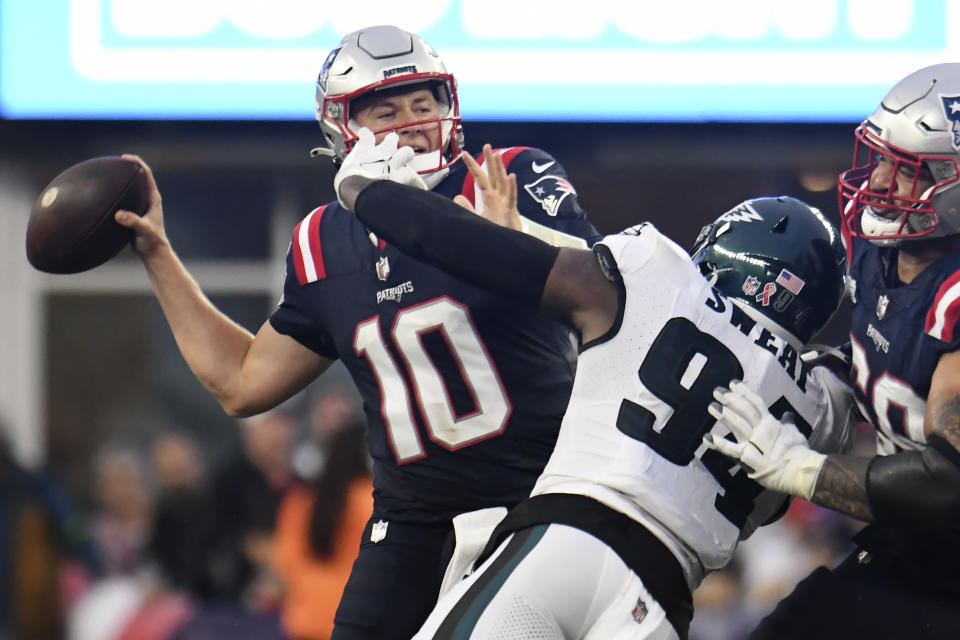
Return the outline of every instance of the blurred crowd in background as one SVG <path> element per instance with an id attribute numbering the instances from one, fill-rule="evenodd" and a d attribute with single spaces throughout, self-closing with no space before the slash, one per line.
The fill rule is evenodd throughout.
<path id="1" fill-rule="evenodd" d="M 89 463 L 90 495 L 72 495 L 53 473 L 18 466 L 6 445 L 0 446 L 0 640 L 106 640 L 321 639 L 329 636 L 334 612 L 372 506 L 372 486 L 363 419 L 355 396 L 336 388 L 315 398 L 304 416 L 282 408 L 236 422 L 242 447 L 224 457 L 206 449 L 188 427 L 171 426 L 140 442 L 104 443 Z"/>
<path id="2" fill-rule="evenodd" d="M 234 454 L 218 457 L 203 447 L 188 428 L 171 426 L 138 443 L 105 443 L 89 462 L 90 496 L 72 496 L 53 474 L 19 467 L 4 446 L 0 448 L 0 640 L 210 640 L 224 638 L 244 640 L 324 640 L 330 634 L 334 612 L 372 506 L 372 485 L 361 409 L 352 390 L 334 388 L 316 396 L 303 412 L 281 408 L 237 422 L 242 447 Z M 739 548 L 731 566 L 708 576 L 697 593 L 691 640 L 739 640 L 815 566 L 835 564 L 849 549 L 849 538 L 859 525 L 853 520 L 797 499 L 781 521 L 761 529 Z M 866 431 L 859 446 L 870 446 Z"/>

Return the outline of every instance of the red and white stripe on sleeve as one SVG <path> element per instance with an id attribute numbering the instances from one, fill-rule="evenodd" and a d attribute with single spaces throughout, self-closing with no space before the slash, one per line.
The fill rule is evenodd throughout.
<path id="1" fill-rule="evenodd" d="M 303 219 L 294 230 L 292 244 L 294 266 L 299 284 L 304 285 L 325 278 L 325 269 L 323 259 L 323 253 L 320 239 L 319 228 L 322 217 L 327 205 L 323 205 L 314 210 Z"/>
<path id="2" fill-rule="evenodd" d="M 483 209 L 483 201 L 478 188 L 476 186 L 474 176 L 468 172 L 464 181 L 462 189 L 462 194 L 474 205 L 476 214 L 481 214 Z M 501 156 L 505 168 L 509 173 L 509 165 L 517 154 L 531 148 L 522 146 L 520 147 L 511 147 L 499 149 L 495 149 L 494 153 Z M 485 168 L 485 157 L 481 154 L 477 159 L 478 163 Z"/>
<path id="3" fill-rule="evenodd" d="M 937 292 L 933 303 L 926 316 L 924 331 L 930 336 L 944 342 L 952 342 L 954 329 L 960 316 L 960 272 L 957 272 L 943 282 Z"/>

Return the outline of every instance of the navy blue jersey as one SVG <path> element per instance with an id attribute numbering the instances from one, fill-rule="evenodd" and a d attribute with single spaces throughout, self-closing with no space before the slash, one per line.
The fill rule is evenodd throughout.
<path id="1" fill-rule="evenodd" d="M 851 379 L 860 409 L 878 430 L 878 452 L 888 454 L 900 450 L 916 450 L 926 442 L 923 430 L 926 401 L 933 373 L 942 354 L 960 349 L 960 298 L 960 253 L 946 256 L 925 269 L 909 284 L 902 283 L 896 278 L 897 250 L 877 247 L 862 239 L 853 239 L 851 267 L 851 276 L 855 284 L 851 334 L 852 354 Z"/>
<path id="2" fill-rule="evenodd" d="M 375 514 L 383 519 L 410 522 L 442 522 L 461 512 L 497 505 L 512 506 L 527 496 L 550 455 L 572 386 L 575 351 L 570 328 L 532 312 L 520 310 L 503 298 L 460 281 L 435 268 L 415 261 L 369 233 L 355 217 L 334 201 L 313 211 L 297 226 L 288 256 L 283 300 L 270 320 L 273 327 L 328 359 L 342 359 L 362 395 L 369 428 L 369 447 L 374 460 Z M 585 248 L 599 237 L 582 210 L 559 162 L 541 150 L 526 148 L 499 150 L 510 173 L 517 173 L 519 210 L 528 221 L 579 238 Z M 460 193 L 477 203 L 473 178 L 460 162 L 433 191 L 451 198 Z M 497 260 L 497 247 L 490 247 L 490 260 Z"/>
<path id="3" fill-rule="evenodd" d="M 886 455 L 905 450 L 918 450 L 925 446 L 924 418 L 931 379 L 941 355 L 960 349 L 960 254 L 948 255 L 927 267 L 911 283 L 903 284 L 896 278 L 897 250 L 877 247 L 864 240 L 853 239 L 851 273 L 855 283 L 851 334 L 852 354 L 851 383 L 862 412 L 877 429 L 877 454 Z M 913 525 L 883 525 L 872 523 L 860 530 L 854 538 L 858 546 L 880 555 L 900 572 L 904 583 L 919 582 L 957 594 L 956 577 L 960 571 L 960 563 L 955 552 L 960 542 L 960 529 L 945 529 L 937 523 L 917 523 Z"/>

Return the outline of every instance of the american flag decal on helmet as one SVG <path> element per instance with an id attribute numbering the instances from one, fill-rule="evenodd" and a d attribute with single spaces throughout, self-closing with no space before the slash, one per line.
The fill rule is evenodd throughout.
<path id="1" fill-rule="evenodd" d="M 804 286 L 805 285 L 805 281 L 789 271 L 783 268 L 775 281 L 778 285 L 779 284 L 795 295 L 798 295 Z"/>
<path id="2" fill-rule="evenodd" d="M 292 248 L 294 266 L 299 284 L 304 285 L 325 278 L 325 270 L 319 228 L 326 205 L 314 210 L 303 219 L 294 230 Z"/>

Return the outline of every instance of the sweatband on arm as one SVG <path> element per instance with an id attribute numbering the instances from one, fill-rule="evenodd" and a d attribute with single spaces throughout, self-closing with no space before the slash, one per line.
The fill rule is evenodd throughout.
<path id="1" fill-rule="evenodd" d="M 413 258 L 432 265 L 474 285 L 509 296 L 525 306 L 538 308 L 547 278 L 560 250 L 522 232 L 499 226 L 478 216 L 440 195 L 388 181 L 379 181 L 365 188 L 356 199 L 355 214 L 369 229 Z"/>
<path id="2" fill-rule="evenodd" d="M 526 218 L 521 217 L 522 231 L 527 234 L 539 239 L 555 247 L 569 247 L 581 249 L 586 249 L 590 247 L 585 239 L 575 235 L 567 234 L 547 226 L 539 224 Z"/>
<path id="3" fill-rule="evenodd" d="M 866 489 L 874 521 L 881 523 L 943 526 L 947 524 L 960 525 L 960 454 L 941 436 L 934 434 L 928 439 L 928 446 L 921 451 L 901 452 L 892 455 L 875 457 L 867 470 Z"/>

